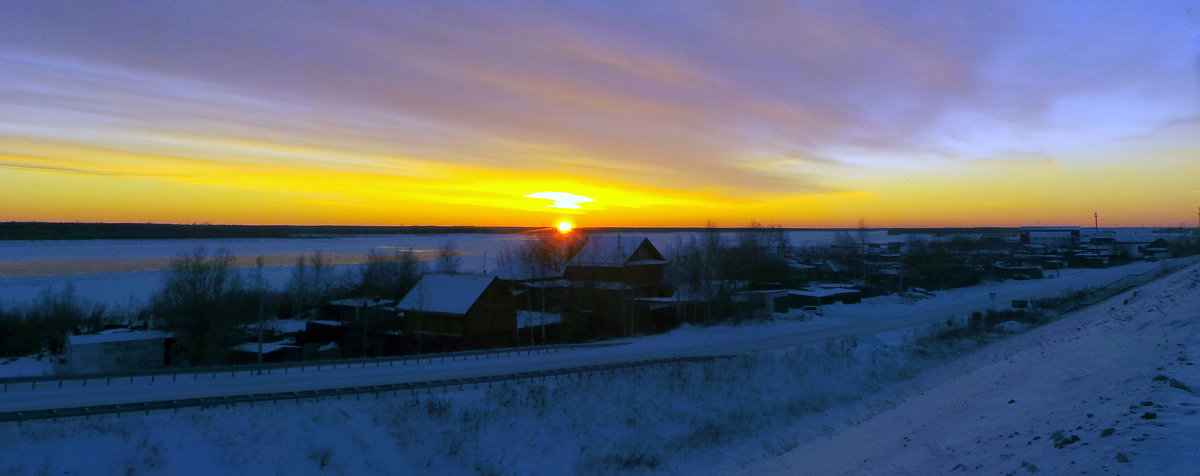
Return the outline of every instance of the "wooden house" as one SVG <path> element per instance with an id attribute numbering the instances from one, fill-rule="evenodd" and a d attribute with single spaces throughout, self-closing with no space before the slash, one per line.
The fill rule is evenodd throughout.
<path id="1" fill-rule="evenodd" d="M 611 236 L 592 236 L 580 250 L 565 266 L 562 280 L 567 292 L 567 312 L 578 316 L 580 336 L 628 335 L 650 331 L 658 331 L 671 327 L 676 320 L 671 307 L 652 302 L 652 298 L 667 298 L 673 295 L 672 286 L 664 281 L 664 269 L 669 263 L 646 237 Z"/>
<path id="2" fill-rule="evenodd" d="M 514 332 L 517 325 L 517 315 L 511 292 L 494 276 L 430 274 L 423 277 L 414 287 L 395 307 L 402 315 L 406 333 L 478 340 L 487 337 L 505 336 Z"/>
<path id="3" fill-rule="evenodd" d="M 593 236 L 567 264 L 563 274 L 564 278 L 573 284 L 583 284 L 593 287 L 628 291 L 628 297 L 666 297 L 671 295 L 670 285 L 665 283 L 663 274 L 665 266 L 670 264 L 646 237 L 625 237 L 618 236 Z"/>

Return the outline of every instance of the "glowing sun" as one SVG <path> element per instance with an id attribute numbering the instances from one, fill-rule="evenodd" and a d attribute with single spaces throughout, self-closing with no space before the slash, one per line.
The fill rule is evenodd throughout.
<path id="1" fill-rule="evenodd" d="M 570 222 L 564 221 L 558 224 L 557 227 L 560 233 L 566 233 L 570 232 L 573 226 Z"/>

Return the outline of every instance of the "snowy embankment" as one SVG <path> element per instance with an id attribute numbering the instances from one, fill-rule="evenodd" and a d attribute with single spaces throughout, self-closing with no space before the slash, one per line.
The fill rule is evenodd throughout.
<path id="1" fill-rule="evenodd" d="M 1109 342 L 1059 355 L 1054 349 L 1075 337 L 1113 325 L 1148 325 L 1149 333 L 1198 308 L 1193 281 L 1200 273 L 1195 267 L 1143 290 L 1129 304 L 1129 322 L 1081 313 L 987 348 L 947 367 L 942 362 L 960 350 L 954 347 L 917 354 L 912 332 L 895 319 L 928 322 L 987 307 L 987 287 L 951 291 L 924 302 L 900 305 L 886 298 L 856 306 L 828 306 L 824 320 L 731 327 L 689 328 L 610 349 L 626 354 L 720 352 L 746 348 L 775 349 L 702 364 L 677 364 L 607 374 L 410 395 L 332 399 L 132 415 L 0 425 L 0 473 L 253 474 L 542 474 L 628 472 L 734 472 L 771 456 L 752 472 L 811 472 L 944 473 L 956 467 L 987 471 L 1021 467 L 1017 454 L 1038 467 L 1073 473 L 1073 466 L 1058 466 L 1052 458 L 1030 459 L 1054 451 L 1075 451 L 1097 445 L 1086 421 L 1131 445 L 1151 425 L 1183 419 L 1171 382 L 1200 388 L 1200 376 L 1183 371 L 1188 361 L 1155 363 L 1165 369 L 1085 388 L 1087 393 L 1103 390 L 1104 394 L 1081 396 L 1037 386 L 1090 375 L 1069 373 L 1105 359 L 1116 365 L 1143 348 L 1157 349 L 1172 360 L 1196 349 L 1155 347 L 1155 337 L 1128 339 L 1129 328 L 1114 329 Z M 972 369 L 998 365 L 1024 353 L 1050 356 L 1005 373 L 978 377 L 957 388 L 930 390 L 969 375 Z M 979 398 L 1009 411 L 1026 401 L 1025 421 L 1010 415 L 960 421 L 956 416 Z M 552 358 L 617 358 L 595 351 L 488 361 L 486 366 L 549 365 Z M 930 402 L 871 432 L 848 422 L 884 421 L 896 409 L 919 402 L 919 394 L 945 394 L 949 402 Z M 1144 446 L 1119 449 L 1133 465 L 1163 460 Z M 1078 402 L 1101 397 L 1113 412 L 1077 416 Z M 1045 442 L 1058 430 L 1081 438 L 1060 450 Z M 814 467 L 821 451 L 833 451 L 846 466 Z M 349 369 L 319 374 L 322 379 L 367 377 L 370 372 Z M 1008 395 L 991 395 L 993 379 L 1003 376 L 1006 388 L 1034 387 Z M 1122 315 L 1121 297 L 1091 309 Z M 1073 282 L 1069 288 L 1111 282 L 1107 274 Z M 1025 282 L 997 287 L 1000 293 L 1042 292 L 1037 288 L 1013 290 Z M 424 366 L 422 372 L 440 372 L 469 364 L 461 361 L 443 366 Z M 877 460 L 875 454 L 898 458 L 862 468 L 849 463 Z M 971 420 L 1030 427 L 999 430 Z M 1151 406 L 1128 415 L 1128 405 L 1151 401 Z M 1159 314 L 1145 312 L 1141 298 L 1162 308 Z M 178 382 L 179 387 L 214 385 L 213 381 Z M 859 448 L 877 448 L 879 452 L 858 459 Z M 133 385 L 139 393 L 150 390 L 162 383 Z M 241 376 L 219 381 L 222 386 L 246 381 Z M 1143 411 L 1157 412 L 1156 420 L 1140 420 Z M 1065 276 L 1041 284 L 1067 286 Z M 962 455 L 995 454 L 977 462 Z M 1194 427 L 1174 426 L 1192 438 Z M 1180 338 L 1191 321 L 1181 320 Z M 939 439 L 958 434 L 962 442 Z M 860 330 L 865 336 L 839 337 Z"/>
<path id="2" fill-rule="evenodd" d="M 1200 268 L 1195 266 L 1037 329 L 989 347 L 913 381 L 910 393 L 892 407 L 860 422 L 834 422 L 818 417 L 803 424 L 812 425 L 818 420 L 834 428 L 833 433 L 802 444 L 789 453 L 746 467 L 745 474 L 941 474 L 957 472 L 996 474 L 1018 474 L 1041 471 L 1047 474 L 1196 474 L 1200 469 L 1200 414 L 1200 347 Z"/>
<path id="3" fill-rule="evenodd" d="M 621 346 L 467 361 L 463 360 L 417 365 L 329 369 L 322 372 L 216 375 L 209 379 L 154 379 L 149 377 L 112 382 L 109 386 L 87 385 L 85 381 L 68 381 L 63 385 L 11 388 L 0 394 L 0 411 L 22 411 L 214 397 L 257 393 L 296 391 L 476 377 L 640 361 L 685 356 L 736 355 L 858 336 L 866 336 L 927 325 L 934 322 L 961 321 L 971 312 L 988 308 L 991 294 L 1001 306 L 1010 299 L 1030 299 L 1053 296 L 1070 290 L 1106 284 L 1128 275 L 1156 271 L 1162 264 L 1145 262 L 1105 269 L 1072 270 L 1057 278 L 1034 281 L 1009 281 L 939 292 L 935 297 L 915 302 L 905 302 L 895 295 L 866 299 L 862 304 L 825 306 L 825 318 L 805 322 L 787 321 L 738 326 L 687 327 L 662 335 L 633 339 Z"/>

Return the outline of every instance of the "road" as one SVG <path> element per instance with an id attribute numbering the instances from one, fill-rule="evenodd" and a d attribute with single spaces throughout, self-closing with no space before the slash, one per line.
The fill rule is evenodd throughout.
<path id="1" fill-rule="evenodd" d="M 51 383 L 13 385 L 0 395 L 0 412 L 27 411 L 278 392 L 287 392 L 481 377 L 688 356 L 736 355 L 853 336 L 863 336 L 920 326 L 986 309 L 991 305 L 990 293 L 995 293 L 998 306 L 1016 299 L 1033 299 L 1058 295 L 1071 289 L 1107 284 L 1129 275 L 1140 274 L 1160 268 L 1162 263 L 1141 262 L 1107 269 L 1065 271 L 1062 276 L 1040 280 L 994 283 L 946 291 L 915 303 L 904 303 L 895 295 L 868 299 L 861 304 L 825 306 L 824 318 L 808 322 L 780 321 L 747 325 L 681 329 L 668 334 L 618 341 L 620 345 L 566 349 L 556 352 L 460 358 L 451 361 L 397 362 L 380 366 L 324 368 L 255 374 L 185 375 L 173 380 L 170 376 L 124 378 L 110 382 L 73 380 Z"/>

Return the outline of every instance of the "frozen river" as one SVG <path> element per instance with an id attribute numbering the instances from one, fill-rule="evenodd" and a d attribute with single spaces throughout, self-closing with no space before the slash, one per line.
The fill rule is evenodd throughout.
<path id="1" fill-rule="evenodd" d="M 102 304 L 112 309 L 139 309 L 161 285 L 166 261 L 197 248 L 205 248 L 210 254 L 222 248 L 234 256 L 252 257 L 261 255 L 277 257 L 278 265 L 264 267 L 264 275 L 270 286 L 283 287 L 291 277 L 294 255 L 319 251 L 326 255 L 340 257 L 341 262 L 359 263 L 370 252 L 390 253 L 411 248 L 420 256 L 431 257 L 446 242 L 450 241 L 459 252 L 459 271 L 471 273 L 494 271 L 500 249 L 529 239 L 531 235 L 517 234 L 458 233 L 442 234 L 357 235 L 313 238 L 35 241 L 0 241 L 0 306 L 7 308 L 24 306 L 45 292 L 59 292 L 67 286 L 73 286 L 76 296 L 94 304 Z M 787 230 L 785 235 L 791 244 L 798 246 L 828 244 L 836 240 L 838 232 L 830 230 Z M 686 243 L 697 232 L 658 232 L 639 234 L 647 237 L 670 259 L 670 252 L 680 243 Z M 869 230 L 864 237 L 870 242 L 903 239 L 881 230 Z M 338 275 L 352 275 L 358 271 L 359 264 L 337 264 L 332 267 Z M 733 239 L 733 232 L 725 232 L 722 239 Z M 242 268 L 243 273 L 251 274 L 252 268 Z"/>

